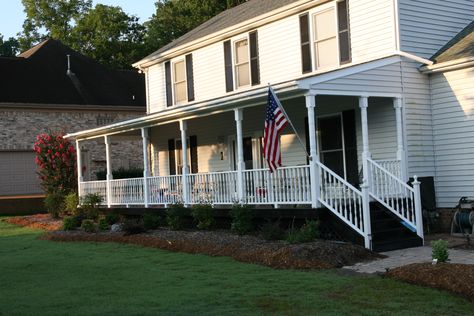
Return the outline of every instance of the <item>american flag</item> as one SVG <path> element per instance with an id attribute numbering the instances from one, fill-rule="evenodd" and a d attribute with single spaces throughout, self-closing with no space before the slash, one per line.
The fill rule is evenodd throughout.
<path id="1" fill-rule="evenodd" d="M 288 123 L 288 122 L 281 104 L 271 87 L 269 87 L 268 96 L 268 101 L 266 111 L 265 126 L 263 142 L 263 155 L 267 161 L 271 172 L 272 172 L 282 165 L 281 160 L 281 155 L 279 137 L 280 132 Z"/>

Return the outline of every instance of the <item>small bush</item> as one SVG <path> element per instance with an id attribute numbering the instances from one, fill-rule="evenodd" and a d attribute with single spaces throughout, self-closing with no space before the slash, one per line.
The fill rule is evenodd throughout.
<path id="1" fill-rule="evenodd" d="M 76 229 L 80 224 L 82 222 L 78 221 L 78 218 L 76 217 L 65 217 L 63 220 L 63 229 L 64 231 L 68 231 Z"/>
<path id="2" fill-rule="evenodd" d="M 197 224 L 197 228 L 203 230 L 208 230 L 212 228 L 214 226 L 215 222 L 213 209 L 211 205 L 205 204 L 201 204 L 193 206 L 191 213 L 194 219 L 194 220 Z"/>
<path id="3" fill-rule="evenodd" d="M 71 192 L 65 196 L 64 199 L 64 209 L 68 214 L 73 215 L 77 214 L 78 210 L 79 200 L 78 194 L 74 192 Z"/>
<path id="4" fill-rule="evenodd" d="M 261 235 L 263 239 L 268 240 L 280 240 L 284 238 L 284 231 L 280 226 L 280 220 L 272 222 L 273 221 L 268 221 L 262 225 L 261 230 Z"/>
<path id="5" fill-rule="evenodd" d="M 125 220 L 122 226 L 122 231 L 127 235 L 139 234 L 145 231 L 145 229 L 143 223 L 140 219 L 127 219 L 129 220 Z"/>
<path id="6" fill-rule="evenodd" d="M 253 230 L 253 214 L 251 208 L 247 205 L 243 205 L 235 204 L 232 208 L 230 214 L 232 219 L 231 230 L 239 234 L 239 235 L 243 235 Z"/>
<path id="7" fill-rule="evenodd" d="M 105 218 L 101 218 L 98 223 L 98 227 L 100 231 L 108 231 L 110 228 L 108 223 L 106 219 Z"/>
<path id="8" fill-rule="evenodd" d="M 102 202 L 102 198 L 99 194 L 95 193 L 96 194 L 88 194 L 82 198 L 81 209 L 81 210 L 85 215 L 88 219 L 96 220 L 98 218 L 99 214 L 99 210 L 98 208 L 101 202 Z"/>
<path id="9" fill-rule="evenodd" d="M 449 257 L 448 244 L 448 242 L 444 240 L 437 240 L 439 241 L 434 241 L 432 244 L 432 258 L 438 260 L 438 262 L 447 262 Z"/>
<path id="10" fill-rule="evenodd" d="M 314 240 L 319 237 L 319 221 L 310 220 L 305 223 L 300 229 L 295 229 L 293 224 L 288 233 L 287 241 L 291 243 L 303 243 L 310 242 Z"/>
<path id="11" fill-rule="evenodd" d="M 133 168 L 120 168 L 112 171 L 113 180 L 114 179 L 122 179 L 135 178 L 139 178 L 143 177 L 143 169 L 139 168 L 135 168 L 131 167 Z M 106 180 L 106 170 L 96 171 L 96 176 L 97 180 Z"/>
<path id="12" fill-rule="evenodd" d="M 160 218 L 159 214 L 153 213 L 145 213 L 143 217 L 143 222 L 145 230 L 151 230 L 156 229 L 160 226 L 161 222 L 161 216 Z"/>
<path id="13" fill-rule="evenodd" d="M 85 232 L 92 233 L 96 231 L 96 229 L 95 225 L 93 221 L 89 219 L 86 219 L 82 221 L 81 227 Z"/>
<path id="14" fill-rule="evenodd" d="M 120 215 L 116 213 L 107 213 L 105 216 L 105 222 L 106 220 L 107 224 L 112 225 L 120 221 Z"/>
<path id="15" fill-rule="evenodd" d="M 52 193 L 48 193 L 44 201 L 45 206 L 48 212 L 52 217 L 57 218 L 58 218 L 60 214 L 64 209 L 64 196 L 62 193 L 58 192 L 54 192 Z"/>
<path id="16" fill-rule="evenodd" d="M 166 216 L 168 226 L 172 229 L 175 230 L 180 230 L 184 228 L 185 220 L 186 217 L 189 216 L 189 210 L 186 208 L 181 204 L 175 204 L 170 206 L 167 210 L 167 218 Z"/>

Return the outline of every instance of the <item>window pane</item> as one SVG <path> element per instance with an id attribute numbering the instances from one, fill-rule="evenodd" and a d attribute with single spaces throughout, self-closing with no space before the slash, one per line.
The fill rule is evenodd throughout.
<path id="1" fill-rule="evenodd" d="M 185 66 L 183 61 L 182 61 L 174 64 L 174 82 L 178 82 L 186 80 L 185 79 Z"/>
<path id="2" fill-rule="evenodd" d="M 348 29 L 347 9 L 347 1 L 340 1 L 342 2 L 338 2 L 337 6 L 338 10 L 338 15 L 339 31 L 345 30 Z"/>
<path id="3" fill-rule="evenodd" d="M 344 32 L 339 33 L 339 43 L 340 55 L 340 59 L 341 63 L 347 62 L 350 61 L 350 51 L 349 46 L 350 48 L 349 40 L 348 31 L 344 31 Z"/>
<path id="4" fill-rule="evenodd" d="M 317 63 L 318 68 L 323 68 L 333 66 L 338 64 L 337 43 L 335 38 L 331 38 L 331 39 L 316 43 L 316 47 Z"/>
<path id="5" fill-rule="evenodd" d="M 320 41 L 331 37 L 336 36 L 336 29 L 335 16 L 334 9 L 331 9 L 315 15 L 314 20 L 315 18 L 315 40 Z"/>
<path id="6" fill-rule="evenodd" d="M 186 91 L 187 85 L 186 87 L 186 82 L 183 82 L 175 84 L 175 101 L 178 102 L 182 102 L 187 100 Z"/>
<path id="7" fill-rule="evenodd" d="M 246 39 L 235 43 L 236 47 L 236 64 L 241 64 L 239 63 L 247 62 L 249 58 L 248 57 L 248 43 Z"/>
<path id="8" fill-rule="evenodd" d="M 335 172 L 340 176 L 344 178 L 345 177 L 344 172 L 344 157 L 342 149 L 341 151 L 333 152 L 329 152 L 321 154 L 321 157 L 322 163 Z"/>
<path id="9" fill-rule="evenodd" d="M 322 151 L 342 149 L 343 146 L 341 120 L 340 116 L 333 116 L 335 117 L 322 118 L 319 120 L 320 146 Z"/>
<path id="10" fill-rule="evenodd" d="M 238 86 L 243 86 L 248 85 L 250 84 L 249 75 L 249 65 L 250 64 L 246 63 L 236 67 L 237 75 L 237 80 Z"/>

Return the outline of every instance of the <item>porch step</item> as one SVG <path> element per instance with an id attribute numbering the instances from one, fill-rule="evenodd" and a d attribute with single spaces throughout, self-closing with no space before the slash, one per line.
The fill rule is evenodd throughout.
<path id="1" fill-rule="evenodd" d="M 378 202 L 373 202 L 370 204 L 371 210 L 372 240 L 372 249 L 375 251 L 380 252 L 413 247 L 422 246 L 422 239 L 414 232 L 402 224 L 402 221 L 397 216 L 393 214 Z"/>

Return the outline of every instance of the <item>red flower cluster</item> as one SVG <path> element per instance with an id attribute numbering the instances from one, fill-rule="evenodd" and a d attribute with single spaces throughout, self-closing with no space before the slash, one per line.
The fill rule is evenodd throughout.
<path id="1" fill-rule="evenodd" d="M 42 182 L 43 189 L 48 193 L 60 191 L 66 193 L 75 189 L 77 185 L 76 174 L 76 151 L 73 145 L 68 140 L 64 139 L 62 134 L 58 132 L 55 133 L 43 134 L 38 135 L 34 146 L 34 150 L 36 154 L 35 162 L 39 168 L 38 174 Z"/>

